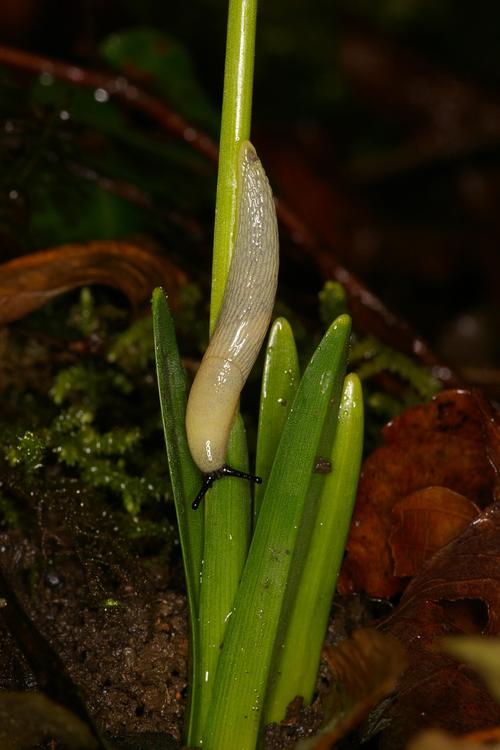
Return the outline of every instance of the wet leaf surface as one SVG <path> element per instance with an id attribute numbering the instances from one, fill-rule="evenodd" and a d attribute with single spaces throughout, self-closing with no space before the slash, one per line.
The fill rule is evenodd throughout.
<path id="1" fill-rule="evenodd" d="M 53 297 L 80 286 L 95 284 L 107 285 L 119 289 L 134 306 L 147 299 L 155 287 L 162 284 L 168 291 L 174 306 L 177 291 L 185 282 L 185 274 L 169 260 L 152 249 L 124 242 L 108 241 L 96 241 L 85 244 L 65 245 L 14 259 L 0 266 L 0 324 L 15 320 L 40 307 Z"/>
<path id="2" fill-rule="evenodd" d="M 381 626 L 381 630 L 396 637 L 406 649 L 410 664 L 400 681 L 397 694 L 391 705 L 372 717 L 368 735 L 387 722 L 389 726 L 384 732 L 380 745 L 382 749 L 399 750 L 420 728 L 433 727 L 460 734 L 500 724 L 500 707 L 490 695 L 483 681 L 474 670 L 459 663 L 443 651 L 441 642 L 444 637 L 459 634 L 483 634 L 495 636 L 500 634 L 500 550 L 498 544 L 500 529 L 500 504 L 495 504 L 479 515 L 461 536 L 436 553 L 406 590 L 397 609 Z"/>
<path id="3" fill-rule="evenodd" d="M 317 736 L 305 741 L 298 746 L 302 750 L 327 750 L 361 723 L 371 709 L 393 690 L 400 675 L 405 669 L 407 662 L 404 650 L 396 639 L 371 629 L 361 629 L 354 632 L 351 638 L 342 642 L 335 648 L 329 647 L 325 650 L 324 655 L 332 673 L 331 691 L 324 697 L 324 705 L 326 724 Z"/>
<path id="4" fill-rule="evenodd" d="M 429 487 L 410 494 L 395 504 L 393 511 L 395 522 L 389 541 L 394 564 L 395 575 L 399 577 L 409 577 L 415 575 L 422 567 L 423 563 L 439 549 L 459 535 L 480 512 L 479 507 L 462 495 L 444 487 Z"/>
<path id="5" fill-rule="evenodd" d="M 401 508 L 394 514 L 395 505 L 412 493 L 431 487 L 444 487 L 467 498 L 469 502 L 481 508 L 493 501 L 497 483 L 497 472 L 493 464 L 497 437 L 495 415 L 485 406 L 471 392 L 459 390 L 441 392 L 429 403 L 409 408 L 385 427 L 383 435 L 386 443 L 374 451 L 364 462 L 348 545 L 348 552 L 338 586 L 340 593 L 362 590 L 377 598 L 391 597 L 401 590 L 403 584 L 397 573 L 391 549 L 391 537 L 395 524 L 401 528 Z M 420 513 L 419 524 L 407 525 L 403 532 L 406 546 L 422 546 L 422 541 L 432 528 L 433 539 L 446 535 L 455 498 L 448 512 L 443 511 L 443 497 L 436 496 L 436 512 Z"/>

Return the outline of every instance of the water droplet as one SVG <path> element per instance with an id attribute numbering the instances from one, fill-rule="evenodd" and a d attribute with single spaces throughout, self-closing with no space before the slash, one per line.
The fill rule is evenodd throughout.
<path id="1" fill-rule="evenodd" d="M 108 102 L 109 98 L 109 94 L 105 89 L 101 88 L 97 88 L 94 93 L 94 97 L 97 102 L 100 103 L 104 103 Z"/>
<path id="2" fill-rule="evenodd" d="M 49 86 L 53 84 L 54 82 L 54 78 L 51 73 L 45 71 L 40 74 L 39 79 L 40 83 L 44 86 Z"/>

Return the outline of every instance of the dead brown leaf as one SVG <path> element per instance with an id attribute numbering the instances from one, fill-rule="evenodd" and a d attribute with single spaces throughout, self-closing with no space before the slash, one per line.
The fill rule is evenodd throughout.
<path id="1" fill-rule="evenodd" d="M 429 487 L 410 494 L 395 504 L 393 511 L 395 522 L 389 540 L 392 555 L 394 562 L 394 574 L 399 577 L 413 577 L 422 567 L 424 562 L 428 559 L 439 549 L 458 536 L 480 512 L 479 507 L 462 495 L 444 487 Z"/>
<path id="2" fill-rule="evenodd" d="M 500 746 L 500 727 L 497 727 L 487 733 L 485 737 L 482 733 L 475 733 L 459 736 L 436 730 L 428 730 L 417 735 L 409 744 L 407 750 L 499 750 Z M 496 739 L 495 744 L 491 744 L 492 739 Z"/>
<path id="3" fill-rule="evenodd" d="M 40 307 L 53 297 L 83 285 L 100 284 L 116 288 L 123 292 L 134 306 L 147 299 L 155 287 L 164 285 L 174 308 L 178 290 L 187 282 L 184 272 L 155 250 L 126 242 L 101 240 L 84 244 L 65 245 L 20 257 L 0 265 L 0 323 L 6 323 L 20 318 Z"/>
<path id="4" fill-rule="evenodd" d="M 359 629 L 353 633 L 351 638 L 342 642 L 336 647 L 325 648 L 324 655 L 332 673 L 332 689 L 324 701 L 326 724 L 318 735 L 299 744 L 297 750 L 329 750 L 334 744 L 359 725 L 369 712 L 376 705 L 394 689 L 398 678 L 405 668 L 407 663 L 404 650 L 396 639 L 371 629 Z"/>
<path id="5" fill-rule="evenodd" d="M 337 587 L 341 593 L 363 590 L 373 597 L 385 598 L 393 596 L 404 586 L 396 572 L 390 544 L 394 523 L 393 507 L 411 493 L 433 486 L 445 487 L 464 496 L 471 502 L 481 508 L 492 502 L 496 491 L 497 473 L 493 465 L 494 452 L 490 444 L 496 440 L 491 423 L 496 424 L 496 416 L 490 412 L 488 422 L 477 398 L 472 392 L 461 390 L 450 390 L 438 394 L 431 402 L 408 409 L 385 427 L 384 434 L 385 444 L 373 452 L 364 463 L 360 480 L 356 505 L 347 546 L 348 551 Z M 439 515 L 440 523 L 449 524 L 446 512 Z M 435 524 L 437 517 L 429 515 L 429 523 Z M 415 527 L 421 538 L 423 531 L 421 527 Z"/>
<path id="6" fill-rule="evenodd" d="M 377 719 L 389 724 L 382 737 L 381 748 L 395 750 L 405 747 L 408 740 L 420 729 L 433 727 L 458 734 L 480 730 L 500 723 L 500 707 L 490 695 L 482 679 L 474 670 L 458 662 L 442 651 L 442 639 L 447 636 L 466 633 L 483 633 L 494 636 L 500 633 L 500 504 L 496 503 L 482 512 L 468 527 L 464 533 L 435 554 L 416 578 L 410 583 L 394 613 L 381 626 L 381 630 L 396 637 L 406 649 L 410 664 L 400 681 L 397 694 L 391 704 Z"/>

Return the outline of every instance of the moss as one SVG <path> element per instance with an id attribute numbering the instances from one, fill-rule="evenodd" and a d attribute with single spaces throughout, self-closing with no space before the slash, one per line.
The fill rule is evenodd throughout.
<path id="1" fill-rule="evenodd" d="M 128 395 L 133 391 L 133 385 L 129 378 L 121 371 L 110 368 L 94 367 L 93 362 L 84 362 L 61 371 L 56 377 L 50 392 L 55 404 L 61 405 L 67 401 L 82 402 L 92 409 L 98 409 L 111 395 L 115 397 L 119 394 Z"/>
<path id="2" fill-rule="evenodd" d="M 145 505 L 154 506 L 165 494 L 168 484 L 156 387 L 153 377 L 153 352 L 150 317 L 144 317 L 132 322 L 125 330 L 117 331 L 117 327 L 123 325 L 123 312 L 108 303 L 97 304 L 90 290 L 81 290 L 77 303 L 70 306 L 69 322 L 74 338 L 65 343 L 56 337 L 53 349 L 46 347 L 43 386 L 36 390 L 36 377 L 26 377 L 26 372 L 36 368 L 41 358 L 40 351 L 31 345 L 36 355 L 31 363 L 26 357 L 29 342 L 39 337 L 37 321 L 28 318 L 23 326 L 17 324 L 18 335 L 16 339 L 10 334 L 4 337 L 14 346 L 5 350 L 14 361 L 4 365 L 10 374 L 5 389 L 9 409 L 0 413 L 0 428 L 4 437 L 0 451 L 20 482 L 41 492 L 48 475 L 73 478 L 101 492 L 111 500 L 118 499 L 127 512 L 136 516 Z M 81 333 L 89 337 L 97 337 L 100 343 L 97 353 L 82 344 Z M 70 361 L 69 365 L 58 370 L 59 359 Z M 21 364 L 21 370 L 16 384 L 15 371 Z"/>
<path id="3" fill-rule="evenodd" d="M 27 478 L 31 479 L 36 471 L 44 467 L 42 461 L 46 447 L 45 435 L 35 433 L 27 430 L 24 434 L 18 437 L 14 445 L 7 446 L 5 450 L 5 456 L 8 462 L 12 466 L 22 465 Z"/>
<path id="4" fill-rule="evenodd" d="M 107 350 L 107 358 L 108 362 L 119 367 L 124 371 L 128 373 L 136 373 L 146 370 L 148 366 L 154 360 L 153 339 L 153 333 L 151 319 L 148 315 L 135 321 L 124 331 L 116 336 Z"/>
<path id="5" fill-rule="evenodd" d="M 339 282 L 331 281 L 327 281 L 324 285 L 323 289 L 319 292 L 319 312 L 321 321 L 325 327 L 329 326 L 338 316 L 348 311 L 347 298 L 346 293 L 343 287 Z"/>
<path id="6" fill-rule="evenodd" d="M 141 429 L 137 426 L 126 429 L 115 428 L 108 431 L 101 431 L 94 426 L 95 413 L 87 407 L 73 405 L 57 414 L 50 425 L 36 431 L 28 430 L 4 448 L 5 457 L 11 466 L 22 468 L 26 482 L 32 482 L 35 473 L 47 468 L 55 461 L 67 469 L 75 469 L 81 480 L 89 486 L 106 490 L 121 498 L 125 509 L 134 515 L 140 512 L 142 505 L 152 499 L 158 500 L 164 493 L 166 484 L 163 461 L 160 467 L 154 465 L 154 456 L 150 466 L 142 467 L 142 459 L 137 460 L 137 453 L 143 458 L 148 453 L 141 443 Z M 139 475 L 133 470 L 142 470 Z M 65 391 L 66 395 L 73 392 Z"/>
<path id="7" fill-rule="evenodd" d="M 384 371 L 392 373 L 399 377 L 414 393 L 418 400 L 428 400 L 440 390 L 440 383 L 427 368 L 416 363 L 408 357 L 390 348 L 373 338 L 366 338 L 356 342 L 353 346 L 351 351 L 350 360 L 361 380 L 367 380 Z"/>

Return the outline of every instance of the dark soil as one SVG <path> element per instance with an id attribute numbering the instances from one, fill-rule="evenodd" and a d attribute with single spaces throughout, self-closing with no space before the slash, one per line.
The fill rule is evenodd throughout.
<path id="1" fill-rule="evenodd" d="M 186 608 L 183 594 L 172 590 L 169 568 L 147 555 L 141 557 L 126 547 L 106 517 L 100 527 L 90 500 L 81 494 L 81 512 L 75 525 L 74 493 L 59 492 L 40 497 L 38 508 L 42 524 L 34 542 L 17 530 L 0 534 L 0 563 L 6 577 L 27 615 L 60 657 L 69 676 L 81 690 L 83 698 L 98 727 L 104 734 L 121 738 L 139 733 L 159 733 L 179 740 L 184 710 L 187 659 Z M 5 645 L 0 651 L 0 688 L 4 690 L 30 690 L 38 688 L 38 680 L 0 617 L 0 637 Z"/>
<path id="2" fill-rule="evenodd" d="M 0 689 L 10 691 L 43 690 L 60 703 L 62 689 L 56 672 L 62 669 L 79 691 L 100 732 L 121 750 L 132 748 L 178 748 L 180 744 L 186 693 L 188 643 L 185 596 L 182 591 L 182 572 L 179 562 L 168 563 L 154 547 L 136 546 L 120 537 L 112 512 L 102 508 L 101 503 L 76 485 L 64 490 L 45 491 L 36 500 L 37 521 L 28 533 L 16 529 L 0 534 L 0 569 L 5 577 L 0 624 Z M 318 697 L 311 707 L 303 707 L 300 698 L 292 703 L 284 723 L 267 727 L 266 749 L 292 747 L 298 740 L 314 733 L 322 723 L 321 694 L 329 689 L 329 674 L 323 664 L 318 679 Z M 327 641 L 333 644 L 372 617 L 364 603 L 357 597 L 347 597 L 335 604 Z M 16 622 L 15 599 L 43 639 L 42 646 Z"/>

